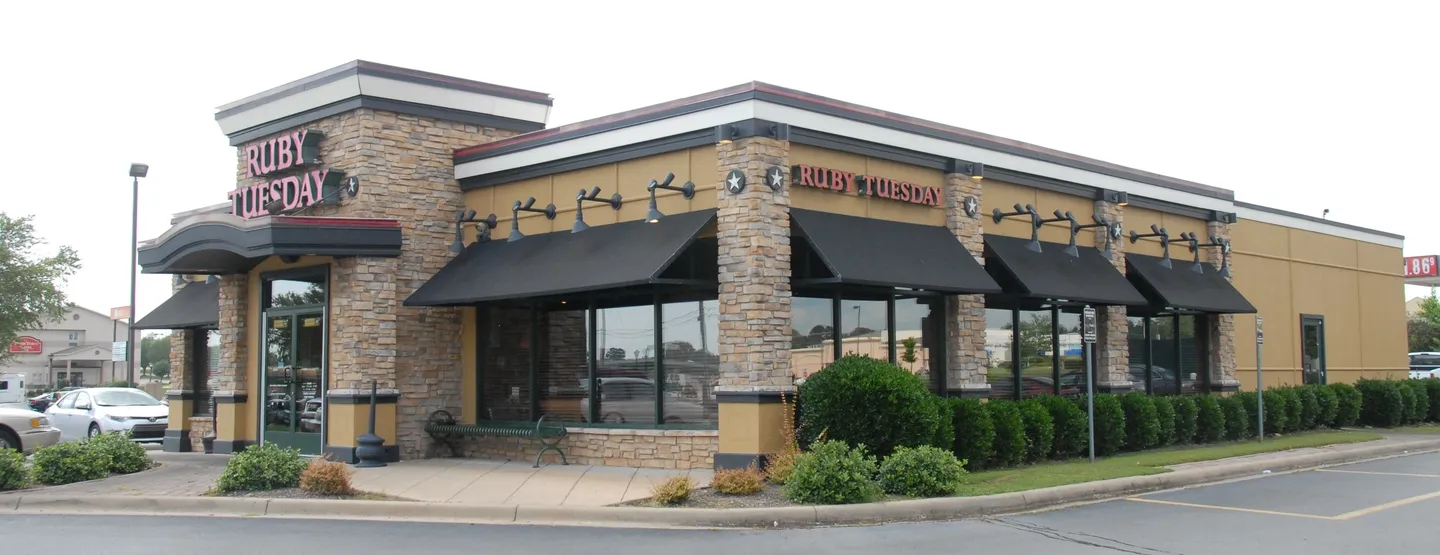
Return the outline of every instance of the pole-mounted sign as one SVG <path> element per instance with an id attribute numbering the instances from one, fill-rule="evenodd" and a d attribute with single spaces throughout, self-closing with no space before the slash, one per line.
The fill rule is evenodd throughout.
<path id="1" fill-rule="evenodd" d="M 1263 324 L 1263 318 L 1257 315 L 1255 324 L 1256 328 L 1256 358 L 1257 366 L 1256 370 L 1257 384 L 1257 436 L 1263 443 L 1264 433 L 1264 415 L 1263 384 L 1261 356 L 1264 341 Z"/>
<path id="2" fill-rule="evenodd" d="M 1085 306 L 1083 310 L 1083 318 L 1082 335 L 1085 346 L 1084 352 L 1087 400 L 1087 412 L 1089 455 L 1090 462 L 1095 462 L 1094 412 L 1094 395 L 1093 378 L 1094 374 L 1092 360 L 1094 346 L 1097 336 L 1097 329 L 1096 311 L 1093 307 Z"/>

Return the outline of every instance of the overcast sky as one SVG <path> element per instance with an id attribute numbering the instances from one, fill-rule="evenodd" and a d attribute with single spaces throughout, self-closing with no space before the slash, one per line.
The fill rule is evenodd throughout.
<path id="1" fill-rule="evenodd" d="M 7 84 L 3 152 L 8 166 L 0 209 L 12 215 L 34 214 L 42 237 L 78 249 L 85 266 L 66 289 L 76 303 L 101 311 L 126 304 L 131 162 L 149 163 L 151 176 L 141 182 L 140 239 L 162 234 L 172 213 L 224 201 L 234 182 L 234 153 L 214 121 L 214 107 L 357 58 L 550 93 L 555 99 L 551 125 L 559 125 L 757 80 L 1234 190 L 1238 199 L 1318 216 L 1329 207 L 1331 219 L 1406 235 L 1406 255 L 1440 253 L 1435 161 L 1440 150 L 1440 89 L 1434 74 L 1440 46 L 1435 3 L 1352 2 L 1353 9 L 1322 2 L 1206 2 L 1188 10 L 1165 2 L 875 2 L 843 10 L 837 2 L 425 2 L 275 2 L 251 0 L 239 3 L 168 3 L 162 8 L 131 2 L 26 2 L 8 6 L 0 34 Z M 170 294 L 167 276 L 141 276 L 138 313 L 148 313 Z"/>

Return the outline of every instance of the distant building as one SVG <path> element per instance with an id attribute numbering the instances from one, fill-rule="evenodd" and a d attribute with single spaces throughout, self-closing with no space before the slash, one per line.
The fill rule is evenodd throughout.
<path id="1" fill-rule="evenodd" d="M 47 323 L 44 328 L 22 331 L 16 341 L 8 347 L 14 358 L 0 367 L 0 373 L 14 373 L 23 375 L 28 388 L 40 388 L 55 385 L 97 385 L 126 377 L 126 362 L 112 362 L 112 342 L 124 340 L 129 328 L 125 322 L 112 320 L 105 314 L 78 306 L 68 311 L 62 318 Z"/>
<path id="2" fill-rule="evenodd" d="M 1412 318 L 1419 314 L 1421 304 L 1427 297 L 1420 296 L 1422 297 L 1416 297 L 1408 300 L 1405 305 L 1406 314 L 1407 318 Z"/>

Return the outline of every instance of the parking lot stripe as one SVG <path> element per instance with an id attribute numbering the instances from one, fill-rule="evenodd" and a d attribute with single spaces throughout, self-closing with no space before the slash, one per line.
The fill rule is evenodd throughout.
<path id="1" fill-rule="evenodd" d="M 1354 511 L 1333 517 L 1334 520 L 1347 520 L 1393 508 L 1431 499 L 1440 498 L 1440 491 L 1430 493 L 1403 499 Z"/>
<path id="2" fill-rule="evenodd" d="M 1209 509 L 1270 515 L 1325 520 L 1335 520 L 1336 518 L 1326 516 L 1255 509 L 1189 503 L 1132 497 L 1124 499 L 1129 501 L 1195 508 Z"/>
<path id="3" fill-rule="evenodd" d="M 1402 473 L 1363 471 L 1332 469 L 1317 469 L 1316 472 L 1344 473 L 1349 474 L 1374 475 L 1410 477 L 1435 478 L 1440 478 L 1440 475 L 1428 474 Z"/>

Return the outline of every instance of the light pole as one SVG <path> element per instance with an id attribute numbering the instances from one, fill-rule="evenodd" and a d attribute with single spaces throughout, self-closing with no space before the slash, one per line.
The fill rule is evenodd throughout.
<path id="1" fill-rule="evenodd" d="M 130 243 L 130 264 L 128 271 L 130 280 L 129 299 L 129 316 L 127 320 L 126 360 L 127 366 L 127 384 L 134 386 L 134 368 L 135 352 L 133 323 L 135 320 L 136 272 L 138 249 L 138 179 L 147 175 L 148 171 L 148 165 L 140 163 L 131 163 L 129 173 L 132 178 L 132 239 Z"/>

